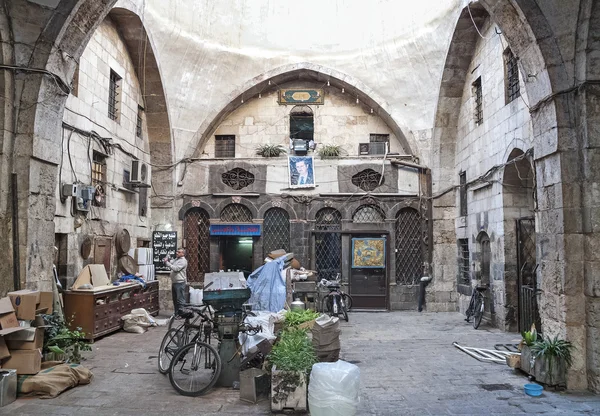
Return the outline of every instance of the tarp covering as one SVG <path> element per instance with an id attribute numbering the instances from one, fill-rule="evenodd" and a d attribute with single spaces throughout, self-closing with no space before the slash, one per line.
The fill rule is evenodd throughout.
<path id="1" fill-rule="evenodd" d="M 255 270 L 247 279 L 247 284 L 252 293 L 248 303 L 253 304 L 253 310 L 277 312 L 284 308 L 286 297 L 286 282 L 283 267 L 286 256 L 282 256 L 270 262 L 269 262 Z"/>

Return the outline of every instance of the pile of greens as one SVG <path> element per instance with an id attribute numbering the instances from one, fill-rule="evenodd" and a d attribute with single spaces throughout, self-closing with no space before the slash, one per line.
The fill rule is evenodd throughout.
<path id="1" fill-rule="evenodd" d="M 291 327 L 282 331 L 278 341 L 274 346 L 268 357 L 269 362 L 279 370 L 290 371 L 301 371 L 307 373 L 312 369 L 313 364 L 318 362 L 313 346 L 307 335 L 306 330 Z"/>
<path id="2" fill-rule="evenodd" d="M 299 311 L 292 310 L 285 312 L 285 327 L 294 327 L 299 325 L 305 322 L 308 322 L 314 320 L 320 316 L 320 314 L 309 309 L 307 310 L 297 310 Z"/>

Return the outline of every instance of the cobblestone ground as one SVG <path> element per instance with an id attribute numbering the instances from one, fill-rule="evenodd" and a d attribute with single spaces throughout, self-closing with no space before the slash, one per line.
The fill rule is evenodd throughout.
<path id="1" fill-rule="evenodd" d="M 522 388 L 527 381 L 526 377 L 504 365 L 479 362 L 452 346 L 453 341 L 468 346 L 492 349 L 495 343 L 516 343 L 519 336 L 482 326 L 476 331 L 457 313 L 421 313 L 411 312 L 365 313 L 355 312 L 350 314 L 350 323 L 342 323 L 342 359 L 356 363 L 361 368 L 361 400 L 357 415 L 419 415 L 558 414 L 565 415 L 600 414 L 600 397 L 585 393 L 570 393 L 545 391 L 541 397 L 534 398 L 525 395 Z M 160 327 L 140 335 L 121 332 L 96 341 L 85 365 L 93 370 L 94 378 L 90 385 L 75 388 L 54 399 L 22 398 L 0 410 L 0 414 L 22 415 L 76 415 L 80 416 L 119 415 L 156 415 L 173 414 L 178 416 L 195 415 L 270 415 L 270 406 L 267 400 L 255 405 L 239 401 L 239 391 L 217 387 L 206 395 L 195 399 L 177 395 L 166 377 L 157 371 L 157 350 L 166 328 Z"/>

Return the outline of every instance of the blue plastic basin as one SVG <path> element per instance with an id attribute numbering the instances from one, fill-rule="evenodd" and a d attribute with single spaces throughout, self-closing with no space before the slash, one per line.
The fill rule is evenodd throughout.
<path id="1" fill-rule="evenodd" d="M 541 395 L 543 390 L 543 386 L 537 384 L 529 383 L 524 385 L 524 390 L 527 395 L 532 396 L 539 396 Z"/>

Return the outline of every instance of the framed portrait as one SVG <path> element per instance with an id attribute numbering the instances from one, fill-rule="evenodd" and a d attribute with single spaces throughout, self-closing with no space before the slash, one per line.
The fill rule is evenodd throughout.
<path id="1" fill-rule="evenodd" d="M 313 157 L 311 156 L 288 156 L 288 164 L 289 182 L 290 188 L 314 188 L 315 186 L 314 168 Z"/>

